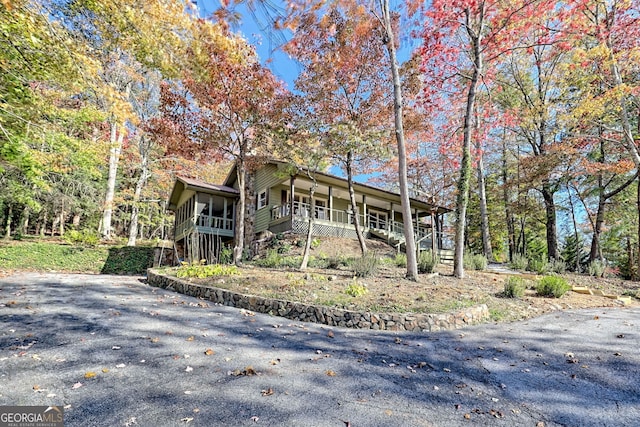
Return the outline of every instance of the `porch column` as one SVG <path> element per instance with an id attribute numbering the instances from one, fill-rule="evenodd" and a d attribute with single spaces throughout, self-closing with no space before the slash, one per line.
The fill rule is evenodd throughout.
<path id="1" fill-rule="evenodd" d="M 225 196 L 223 199 L 223 219 L 224 217 L 223 228 L 226 229 L 231 229 L 231 227 L 228 227 L 228 208 L 227 199 Z"/>
<path id="2" fill-rule="evenodd" d="M 289 204 L 290 204 L 289 208 L 291 217 L 293 218 L 294 210 L 294 203 L 295 197 L 294 199 L 295 187 L 295 183 L 294 185 L 295 180 L 295 176 L 291 176 L 290 181 L 290 197 Z"/>
<path id="3" fill-rule="evenodd" d="M 362 197 L 363 209 L 363 227 L 365 228 L 369 228 L 369 223 L 368 219 L 367 208 L 366 196 L 364 193 Z"/>
<path id="4" fill-rule="evenodd" d="M 435 219 L 435 213 L 432 209 L 431 213 L 432 245 L 432 255 L 434 259 L 435 259 L 437 252 L 437 243 L 436 239 L 437 237 Z"/>
<path id="5" fill-rule="evenodd" d="M 333 190 L 331 186 L 328 186 L 328 197 L 329 221 L 332 222 L 333 220 Z"/>
<path id="6" fill-rule="evenodd" d="M 198 196 L 197 198 L 198 193 L 196 193 L 192 198 L 192 219 L 193 223 L 197 226 L 197 222 L 198 218 L 197 214 L 198 202 Z"/>

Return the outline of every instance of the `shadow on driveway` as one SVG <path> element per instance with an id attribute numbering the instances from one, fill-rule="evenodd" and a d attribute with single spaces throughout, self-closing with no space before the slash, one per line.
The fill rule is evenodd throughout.
<path id="1" fill-rule="evenodd" d="M 432 333 L 407 333 L 345 329 L 298 322 L 226 307 L 145 285 L 141 277 L 22 273 L 0 279 L 0 405 L 64 405 L 67 426 L 231 426 L 387 426 L 538 425 L 637 425 L 640 413 L 640 340 L 637 330 L 640 320 L 640 310 L 624 308 L 557 312 L 524 322 L 475 326 L 456 331 Z"/>

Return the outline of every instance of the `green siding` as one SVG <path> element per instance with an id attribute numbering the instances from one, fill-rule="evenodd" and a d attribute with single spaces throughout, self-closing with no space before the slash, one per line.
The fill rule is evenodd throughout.
<path id="1" fill-rule="evenodd" d="M 278 170 L 277 166 L 273 164 L 267 164 L 256 172 L 255 187 L 254 189 L 256 194 L 265 189 L 269 190 L 268 201 L 267 206 L 256 211 L 255 224 L 255 232 L 258 233 L 268 229 L 271 218 L 271 207 L 275 205 L 280 205 L 281 200 L 280 193 L 280 188 L 279 184 L 288 179 L 285 177 L 280 177 L 276 175 Z"/>

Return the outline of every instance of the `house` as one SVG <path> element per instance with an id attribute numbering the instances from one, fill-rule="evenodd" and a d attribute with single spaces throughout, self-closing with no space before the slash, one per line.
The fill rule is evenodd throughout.
<path id="1" fill-rule="evenodd" d="M 308 232 L 309 218 L 314 217 L 313 234 L 317 236 L 329 236 L 357 238 L 353 216 L 358 215 L 361 229 L 365 237 L 383 239 L 400 250 L 404 243 L 401 202 L 399 194 L 360 183 L 353 183 L 358 208 L 356 213 L 351 209 L 347 181 L 343 178 L 320 172 L 314 174 L 317 185 L 314 195 L 314 205 L 310 206 L 310 192 L 313 182 L 304 170 L 291 175 L 285 162 L 269 161 L 258 168 L 247 180 L 248 193 L 245 223 L 245 234 L 252 240 L 266 231 L 277 233 L 291 232 L 304 235 Z M 217 258 L 221 247 L 233 244 L 237 203 L 239 196 L 235 166 L 227 177 L 223 185 L 216 185 L 182 177 L 177 177 L 169 200 L 168 209 L 175 213 L 175 227 L 174 238 L 180 259 L 206 259 L 210 261 Z M 450 209 L 413 198 L 410 202 L 416 240 L 420 249 L 435 249 L 443 254 L 451 249 L 451 240 L 443 232 L 443 217 Z"/>

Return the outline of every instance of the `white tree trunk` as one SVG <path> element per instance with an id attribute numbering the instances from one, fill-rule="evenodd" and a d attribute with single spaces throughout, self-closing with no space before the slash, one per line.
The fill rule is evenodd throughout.
<path id="1" fill-rule="evenodd" d="M 124 135 L 124 131 L 118 133 L 118 125 L 114 121 L 111 125 L 111 134 L 110 136 L 111 144 L 109 152 L 109 166 L 107 184 L 107 188 L 105 197 L 104 208 L 102 223 L 102 238 L 109 240 L 112 238 L 111 231 L 111 226 L 116 183 L 118 165 L 123 143 Z"/>
<path id="2" fill-rule="evenodd" d="M 410 280 L 418 281 L 417 257 L 407 179 L 407 166 L 406 151 L 403 126 L 403 104 L 401 83 L 395 45 L 395 38 L 392 27 L 388 0 L 381 0 L 380 6 L 381 6 L 383 25 L 384 25 L 385 41 L 389 57 L 393 81 L 394 95 L 394 113 L 395 133 L 398 151 L 398 171 L 400 188 L 401 204 L 403 216 L 405 244 L 407 259 L 407 269 L 406 278 Z"/>

